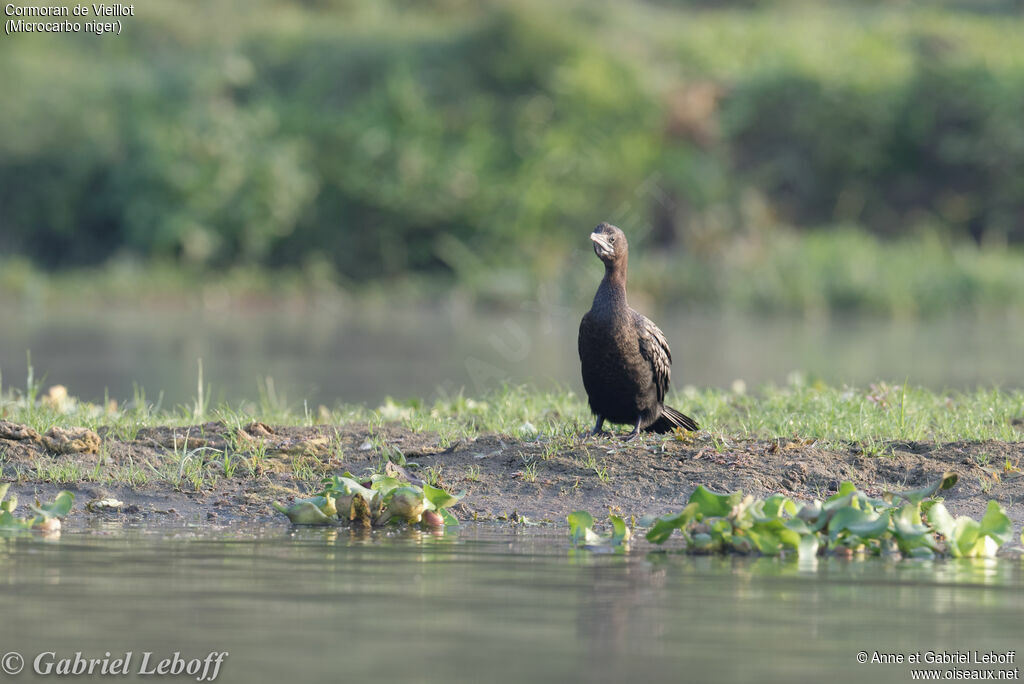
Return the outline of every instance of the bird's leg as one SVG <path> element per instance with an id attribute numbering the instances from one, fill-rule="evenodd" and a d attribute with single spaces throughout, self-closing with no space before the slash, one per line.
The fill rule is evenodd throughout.
<path id="1" fill-rule="evenodd" d="M 589 436 L 597 436 L 605 434 L 609 434 L 603 430 L 603 424 L 605 419 L 602 415 L 598 415 L 596 421 L 595 426 Z"/>
<path id="2" fill-rule="evenodd" d="M 621 438 L 625 441 L 631 441 L 640 435 L 640 430 L 641 418 L 639 415 L 633 430 Z"/>

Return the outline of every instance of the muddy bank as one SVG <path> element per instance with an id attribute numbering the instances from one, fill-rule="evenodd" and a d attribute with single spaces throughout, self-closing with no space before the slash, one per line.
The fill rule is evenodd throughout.
<path id="1" fill-rule="evenodd" d="M 571 510 L 584 509 L 600 515 L 610 510 L 628 516 L 679 511 L 698 483 L 719 491 L 741 490 L 758 495 L 781 492 L 798 499 L 826 498 L 848 479 L 869 494 L 920 486 L 950 469 L 961 475 L 958 485 L 945 496 L 950 511 L 980 517 L 989 498 L 999 501 L 1017 524 L 1024 519 L 1024 442 L 936 443 L 893 442 L 874 446 L 869 454 L 856 444 L 828 449 L 812 441 L 774 440 L 717 441 L 700 435 L 687 442 L 654 435 L 629 443 L 607 438 L 580 438 L 571 442 L 527 441 L 500 435 L 487 435 L 447 444 L 431 433 L 417 433 L 396 425 L 371 428 L 364 425 L 297 427 L 277 427 L 256 423 L 237 429 L 216 422 L 184 428 L 148 427 L 127 438 L 104 428 L 93 434 L 42 434 L 0 420 L 0 455 L 3 477 L 22 500 L 48 497 L 61 488 L 76 493 L 73 515 L 116 518 L 131 522 L 215 522 L 281 520 L 268 504 L 314 492 L 322 476 L 349 471 L 358 476 L 379 469 L 389 460 L 405 461 L 410 473 L 454 491 L 467 490 L 466 498 L 453 510 L 460 519 L 501 519 L 518 516 L 561 522 Z M 125 503 L 120 510 L 88 511 L 88 502 L 111 497 Z"/>

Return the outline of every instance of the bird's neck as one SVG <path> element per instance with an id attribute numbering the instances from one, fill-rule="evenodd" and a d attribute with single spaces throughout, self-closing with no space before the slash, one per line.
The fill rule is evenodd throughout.
<path id="1" fill-rule="evenodd" d="M 594 306 L 609 307 L 615 309 L 628 307 L 626 295 L 627 265 L 626 260 L 619 260 L 612 264 L 606 264 L 604 276 L 595 295 Z"/>

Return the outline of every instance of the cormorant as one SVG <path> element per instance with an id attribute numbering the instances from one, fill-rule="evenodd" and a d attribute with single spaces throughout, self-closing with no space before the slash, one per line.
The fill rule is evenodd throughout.
<path id="1" fill-rule="evenodd" d="M 604 421 L 635 426 L 626 440 L 636 437 L 640 430 L 662 433 L 669 432 L 678 427 L 693 431 L 700 429 L 694 420 L 663 403 L 670 381 L 671 353 L 663 332 L 650 320 L 628 306 L 626 292 L 628 245 L 625 235 L 620 229 L 607 223 L 600 223 L 590 235 L 595 252 L 605 265 L 605 273 L 595 295 L 591 309 L 581 319 L 578 342 L 583 381 L 591 408 L 597 418 L 592 435 L 601 434 Z"/>

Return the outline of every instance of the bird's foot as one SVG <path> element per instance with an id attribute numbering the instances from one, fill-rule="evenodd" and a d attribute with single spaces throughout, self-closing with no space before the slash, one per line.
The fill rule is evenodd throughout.
<path id="1" fill-rule="evenodd" d="M 607 430 L 603 430 L 595 431 L 594 430 L 583 433 L 584 438 L 611 438 L 613 435 L 613 433 Z"/>
<path id="2" fill-rule="evenodd" d="M 641 419 L 638 418 L 634 427 L 632 431 L 626 435 L 622 437 L 623 441 L 629 442 L 639 436 L 640 432 Z"/>

